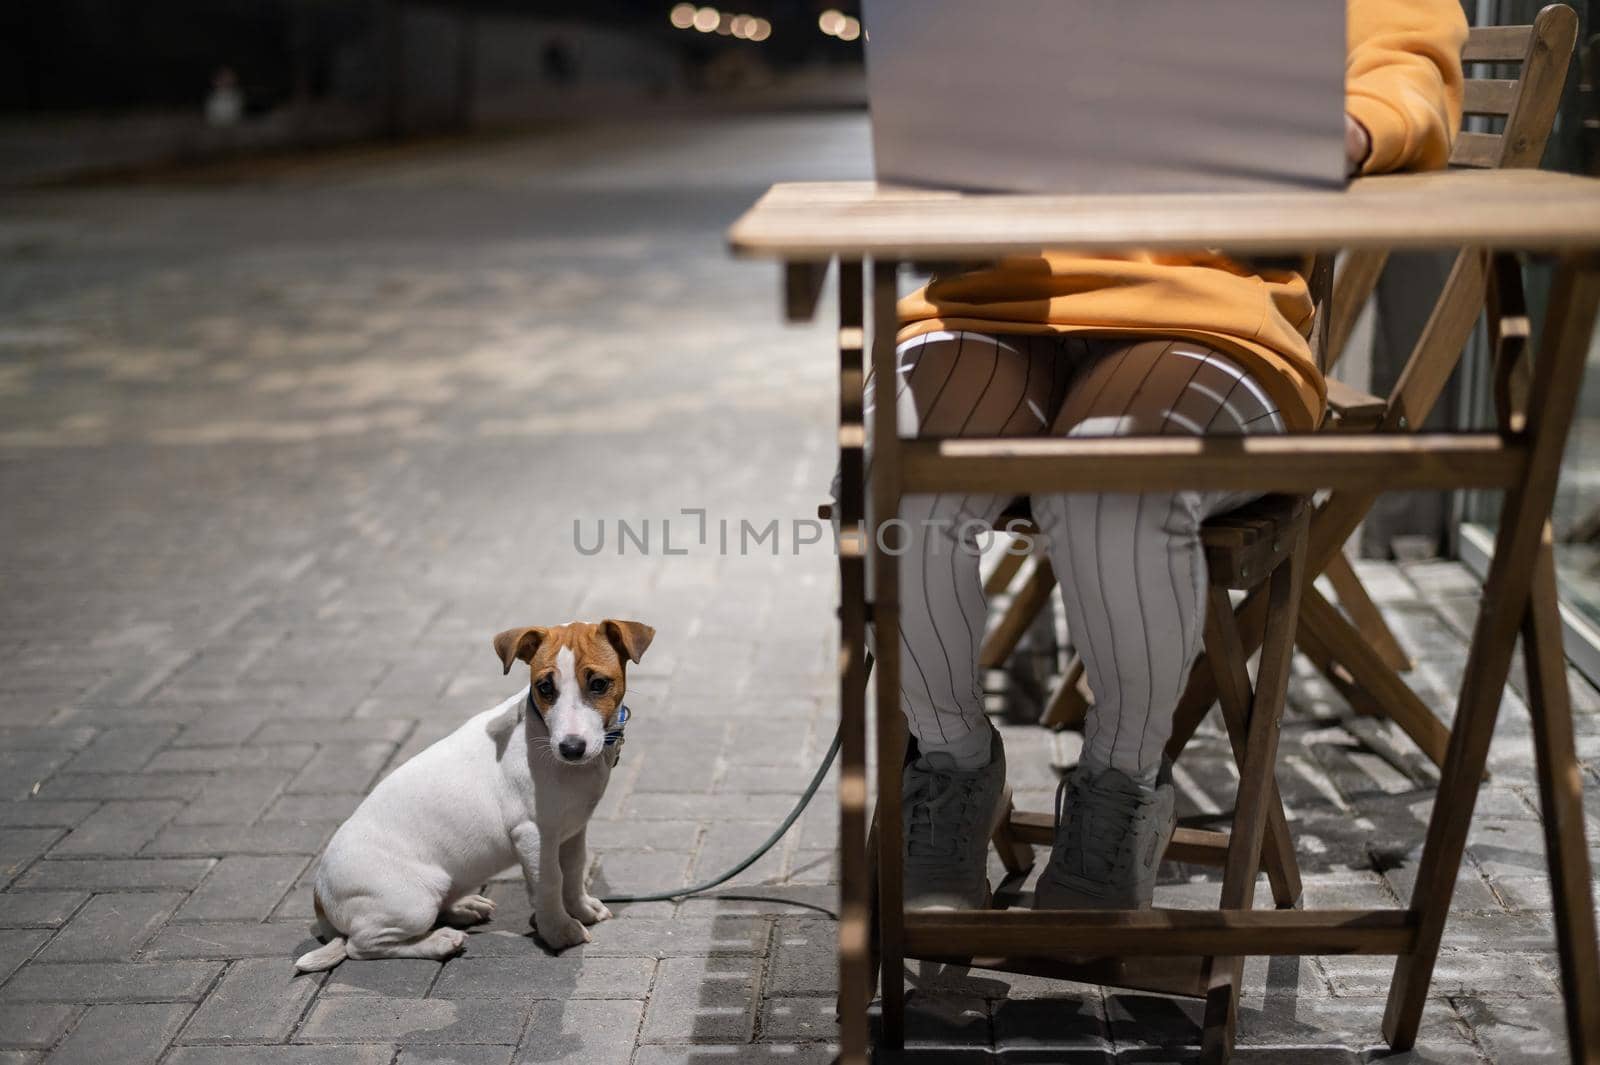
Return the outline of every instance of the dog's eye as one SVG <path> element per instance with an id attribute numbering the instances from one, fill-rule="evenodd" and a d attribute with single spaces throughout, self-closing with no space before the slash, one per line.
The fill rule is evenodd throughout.
<path id="1" fill-rule="evenodd" d="M 609 688 L 611 683 L 610 680 L 604 677 L 593 677 L 589 684 L 589 689 L 591 693 L 597 695 L 605 693 Z"/>
<path id="2" fill-rule="evenodd" d="M 551 699 L 555 697 L 556 693 L 556 688 L 553 682 L 548 678 L 544 678 L 537 683 L 535 690 L 542 698 Z"/>

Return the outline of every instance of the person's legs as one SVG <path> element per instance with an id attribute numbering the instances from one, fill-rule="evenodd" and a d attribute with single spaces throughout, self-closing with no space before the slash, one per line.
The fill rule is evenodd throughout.
<path id="1" fill-rule="evenodd" d="M 1041 882 L 1039 901 L 1053 908 L 1072 905 L 1147 906 L 1172 819 L 1170 784 L 1157 780 L 1174 710 L 1201 646 L 1207 579 L 1199 529 L 1205 518 L 1251 499 L 1248 493 L 1182 491 L 1177 493 L 1034 495 L 1034 518 L 1049 541 L 1050 558 L 1062 588 L 1070 634 L 1096 699 L 1085 723 L 1085 744 L 1051 865 Z M 1283 422 L 1265 391 L 1230 358 L 1188 341 L 1143 341 L 1114 347 L 1074 382 L 1052 429 L 1073 436 L 1283 432 Z"/>
<path id="2" fill-rule="evenodd" d="M 901 704 L 920 756 L 906 771 L 903 801 L 907 905 L 921 908 L 982 906 L 988 890 L 985 874 L 987 840 L 1004 797 L 1004 757 L 998 738 L 985 716 L 977 657 L 986 622 L 977 541 L 1000 515 L 1008 496 L 944 494 L 904 498 L 898 540 L 885 536 L 900 560 Z M 1055 338 L 938 332 L 912 339 L 900 346 L 897 419 L 902 437 L 940 437 L 1038 435 L 1049 425 L 1067 387 L 1073 348 L 1084 345 Z M 869 381 L 866 412 L 871 416 L 877 388 Z"/>

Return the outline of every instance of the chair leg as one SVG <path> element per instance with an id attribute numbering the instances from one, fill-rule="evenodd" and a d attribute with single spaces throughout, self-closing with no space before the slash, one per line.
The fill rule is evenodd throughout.
<path id="1" fill-rule="evenodd" d="M 999 857 L 1008 874 L 1012 876 L 1025 875 L 1033 865 L 1034 858 L 1032 846 L 1018 839 L 1012 826 L 1012 819 L 1015 813 L 1014 804 L 1008 799 L 1005 812 L 992 837 L 992 841 Z"/>
<path id="2" fill-rule="evenodd" d="M 1547 523 L 1536 567 L 1529 606 L 1521 628 L 1533 727 L 1542 813 L 1571 1061 L 1600 1062 L 1600 955 L 1597 950 L 1590 866 L 1585 836 L 1581 771 L 1576 760 L 1550 531 Z"/>
<path id="3" fill-rule="evenodd" d="M 1039 721 L 1042 727 L 1054 730 L 1077 728 L 1083 724 L 1091 701 L 1085 678 L 1085 667 L 1081 656 L 1074 651 Z"/>
<path id="4" fill-rule="evenodd" d="M 1053 571 L 1047 559 L 1041 554 L 1036 560 L 1034 569 L 1017 593 L 999 621 L 985 636 L 979 654 L 979 668 L 997 669 L 1004 665 L 1035 618 L 1048 603 L 1050 594 L 1056 583 Z"/>
<path id="5" fill-rule="evenodd" d="M 1203 654 L 1192 670 L 1174 715 L 1174 728 L 1164 754 L 1171 760 L 1176 761 L 1218 698 L 1214 668 L 1209 667 L 1209 655 Z M 1246 598 L 1235 613 L 1246 658 L 1260 646 L 1267 619 L 1267 597 L 1263 594 L 1265 586 L 1258 586 Z"/>
<path id="6" fill-rule="evenodd" d="M 1208 659 L 1215 673 L 1221 707 L 1236 764 L 1242 773 L 1247 759 L 1248 726 L 1252 695 L 1243 647 L 1226 589 L 1212 585 L 1206 619 L 1205 643 Z M 1264 860 L 1275 903 L 1281 909 L 1293 908 L 1300 902 L 1303 889 L 1292 840 L 1274 774 L 1269 783 L 1268 808 Z"/>
<path id="7" fill-rule="evenodd" d="M 1027 552 L 1014 552 L 1008 549 L 1002 553 L 994 569 L 985 580 L 983 588 L 986 597 L 991 597 L 1007 591 L 1029 556 Z"/>
<path id="8" fill-rule="evenodd" d="M 1415 661 L 1402 647 L 1346 555 L 1341 551 L 1335 555 L 1324 571 L 1332 586 L 1339 603 L 1363 637 L 1386 665 L 1397 671 L 1408 672 L 1415 667 Z"/>
<path id="9" fill-rule="evenodd" d="M 1296 532 L 1296 546 L 1269 579 L 1266 593 L 1268 622 L 1249 719 L 1233 827 L 1229 843 L 1221 896 L 1221 909 L 1251 910 L 1272 795 L 1280 725 L 1293 656 L 1295 617 L 1305 569 L 1305 526 Z M 1242 958 L 1212 958 L 1208 979 L 1201 1060 L 1212 1065 L 1223 1065 L 1231 1054 L 1236 1030 Z"/>

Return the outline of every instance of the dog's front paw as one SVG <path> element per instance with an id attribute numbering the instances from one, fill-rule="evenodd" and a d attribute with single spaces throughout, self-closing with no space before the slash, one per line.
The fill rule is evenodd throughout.
<path id="1" fill-rule="evenodd" d="M 532 923 L 539 937 L 551 948 L 559 951 L 591 940 L 590 933 L 581 921 L 562 911 L 547 913 L 536 913 L 532 919 Z"/>
<path id="2" fill-rule="evenodd" d="M 566 909 L 570 915 L 586 925 L 592 925 L 610 919 L 614 914 L 598 899 L 585 893 L 577 899 L 567 903 Z"/>

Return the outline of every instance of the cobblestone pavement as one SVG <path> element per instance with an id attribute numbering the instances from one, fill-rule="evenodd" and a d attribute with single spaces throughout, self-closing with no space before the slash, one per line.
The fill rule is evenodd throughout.
<path id="1" fill-rule="evenodd" d="M 774 269 L 727 259 L 720 230 L 771 178 L 860 175 L 867 141 L 858 116 L 793 116 L 632 125 L 522 139 L 330 156 L 180 179 L 15 197 L 0 207 L 0 738 L 0 1062 L 224 1063 L 813 1062 L 830 1057 L 835 808 L 820 800 L 782 845 L 738 880 L 740 898 L 622 906 L 589 946 L 552 958 L 526 935 L 527 905 L 511 876 L 489 886 L 502 910 L 457 960 L 350 963 L 327 975 L 292 977 L 290 959 L 310 945 L 308 877 L 323 841 L 384 772 L 509 691 L 488 642 L 510 625 L 615 615 L 648 620 L 661 635 L 631 680 L 628 748 L 590 835 L 599 893 L 677 886 L 722 870 L 757 843 L 792 804 L 831 737 L 831 555 L 795 542 L 832 472 L 830 331 L 778 325 Z M 1526 715 L 1510 691 L 1415 1062 L 1554 1061 L 1564 1058 Z M 1386 727 L 1345 723 L 1339 698 L 1306 675 L 1298 680 L 1280 774 L 1314 905 L 1366 906 L 1405 898 L 1434 777 Z M 928 1060 L 1083 1061 L 1183 1059 L 1197 1040 L 1193 1006 L 1165 998 L 914 967 L 914 1041 Z M 1251 966 L 1240 1059 L 1347 1063 L 1373 1053 L 1390 968 L 1383 959 L 1293 959 Z M 1413 679 L 1443 709 L 1459 675 L 1475 585 L 1458 566 L 1363 567 L 1420 665 Z M 1231 803 L 1232 775 L 1215 730 L 1202 736 L 1177 775 L 1187 823 L 1213 824 Z M 1048 809 L 1061 750 L 1035 729 L 1006 729 L 1020 804 Z M 1205 906 L 1216 881 L 1170 866 L 1159 901 Z M 1600 698 L 1578 684 L 1580 751 L 1594 785 Z M 776 519 L 779 539 L 739 546 Z"/>

